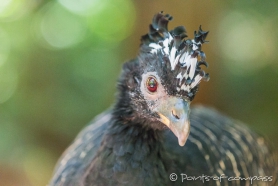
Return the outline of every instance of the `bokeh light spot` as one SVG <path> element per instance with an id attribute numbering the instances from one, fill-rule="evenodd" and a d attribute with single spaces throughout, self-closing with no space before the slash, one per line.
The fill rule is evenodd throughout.
<path id="1" fill-rule="evenodd" d="M 51 46 L 57 48 L 65 48 L 70 47 L 80 42 L 84 37 L 86 33 L 86 25 L 81 18 L 76 16 L 65 9 L 58 3 L 50 3 L 41 11 L 39 17 L 41 16 L 41 21 L 39 18 L 40 26 L 36 25 L 36 27 L 40 27 L 39 30 L 44 40 Z"/>
<path id="2" fill-rule="evenodd" d="M 135 15 L 135 10 L 134 6 L 132 2 L 128 0 L 116 0 L 114 1 L 103 1 L 103 7 L 98 13 L 91 15 L 90 16 L 88 20 L 89 28 L 90 26 L 91 31 L 104 41 L 112 43 L 121 41 L 130 35 L 133 29 L 136 13 Z"/>
<path id="3" fill-rule="evenodd" d="M 5 11 L 7 7 L 11 4 L 12 0 L 1 0 L 0 7 L 0 14 Z"/>
<path id="4" fill-rule="evenodd" d="M 77 14 L 81 15 L 85 15 L 92 14 L 100 7 L 101 3 L 104 0 L 77 0 L 79 1 L 73 0 L 58 0 L 59 3 L 70 11 Z"/>
<path id="5" fill-rule="evenodd" d="M 38 2 L 33 0 L 1 0 L 0 7 L 0 19 L 6 21 L 13 21 L 22 18 L 36 6 Z"/>
<path id="6" fill-rule="evenodd" d="M 263 43 L 265 43 L 263 38 L 269 33 L 263 29 L 262 23 L 264 18 L 259 16 L 255 16 L 247 12 L 243 13 L 235 12 L 230 12 L 222 21 L 219 27 L 218 41 L 221 51 L 224 55 L 227 60 L 225 60 L 232 72 L 243 74 L 247 74 L 252 73 L 261 68 L 267 64 L 267 62 L 264 55 L 265 51 L 265 47 Z"/>

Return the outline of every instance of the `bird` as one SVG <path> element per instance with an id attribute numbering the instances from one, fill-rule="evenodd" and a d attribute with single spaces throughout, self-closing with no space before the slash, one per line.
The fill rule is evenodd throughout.
<path id="1" fill-rule="evenodd" d="M 191 107 L 191 103 L 199 90 L 200 82 L 209 80 L 209 74 L 202 69 L 208 66 L 205 54 L 202 50 L 202 45 L 207 43 L 206 38 L 209 32 L 202 30 L 201 26 L 194 33 L 194 39 L 188 39 L 187 33 L 184 26 L 179 26 L 168 32 L 168 23 L 174 18 L 170 15 L 160 12 L 155 14 L 149 27 L 149 32 L 141 37 L 141 44 L 138 56 L 124 64 L 117 84 L 118 92 L 115 103 L 110 108 L 99 115 L 94 119 L 78 134 L 76 138 L 63 154 L 56 166 L 48 186 L 167 186 L 171 185 L 180 186 L 196 186 L 203 185 L 224 186 L 277 185 L 277 162 L 276 157 L 267 140 L 250 129 L 242 122 L 225 115 L 213 108 L 200 105 Z"/>

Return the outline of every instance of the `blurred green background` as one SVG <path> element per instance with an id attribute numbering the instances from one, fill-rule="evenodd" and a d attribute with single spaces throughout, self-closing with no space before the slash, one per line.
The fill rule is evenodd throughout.
<path id="1" fill-rule="evenodd" d="M 211 80 L 207 83 L 203 81 L 199 93 L 193 103 L 200 103 L 212 106 L 223 112 L 248 124 L 253 129 L 267 137 L 274 145 L 278 143 L 278 46 L 278 1 L 234 1 L 176 0 L 172 1 L 160 0 L 143 0 L 139 1 L 119 0 L 60 0 L 56 1 L 42 0 L 1 0 L 0 5 L 0 186 L 45 186 L 50 178 L 57 159 L 78 133 L 93 117 L 107 108 L 113 103 L 116 90 L 115 85 L 123 62 L 136 56 L 140 42 L 140 37 L 148 31 L 148 26 L 154 14 L 162 10 L 174 16 L 174 20 L 170 23 L 169 28 L 180 25 L 186 25 L 189 37 L 193 38 L 193 33 L 201 24 L 204 30 L 210 30 L 208 38 L 209 44 L 204 45 L 203 49 L 206 53 L 210 66 L 207 70 L 211 75 Z"/>

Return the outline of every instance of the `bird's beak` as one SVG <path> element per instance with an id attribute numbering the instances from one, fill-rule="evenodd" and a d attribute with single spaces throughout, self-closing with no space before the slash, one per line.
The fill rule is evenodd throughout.
<path id="1" fill-rule="evenodd" d="M 155 109 L 158 114 L 160 117 L 160 121 L 164 124 L 175 134 L 178 139 L 179 144 L 180 146 L 184 146 L 190 132 L 190 131 L 189 110 L 190 112 L 189 105 L 190 103 L 180 98 L 175 97 L 171 96 L 172 97 L 168 97 L 165 99 L 161 100 L 159 105 Z"/>

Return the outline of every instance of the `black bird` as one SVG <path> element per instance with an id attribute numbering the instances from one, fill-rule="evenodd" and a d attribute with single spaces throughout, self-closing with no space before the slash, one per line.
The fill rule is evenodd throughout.
<path id="1" fill-rule="evenodd" d="M 122 72 L 118 82 L 118 88 L 119 92 L 115 104 L 112 108 L 96 117 L 77 137 L 73 143 L 62 156 L 55 170 L 54 175 L 49 185 L 54 186 L 137 186 L 141 185 L 148 186 L 189 185 L 238 185 L 242 186 L 255 185 L 275 185 L 277 173 L 274 155 L 270 150 L 263 137 L 257 135 L 240 122 L 223 115 L 213 109 L 200 106 L 190 107 L 191 102 L 198 91 L 200 80 L 209 80 L 209 75 L 201 69 L 201 65 L 208 66 L 205 60 L 205 53 L 200 49 L 209 33 L 200 29 L 194 33 L 194 39 L 187 39 L 185 27 L 181 26 L 175 28 L 169 32 L 167 26 L 172 17 L 161 12 L 155 15 L 149 29 L 149 33 L 141 37 L 140 51 L 137 58 L 124 64 Z"/>

